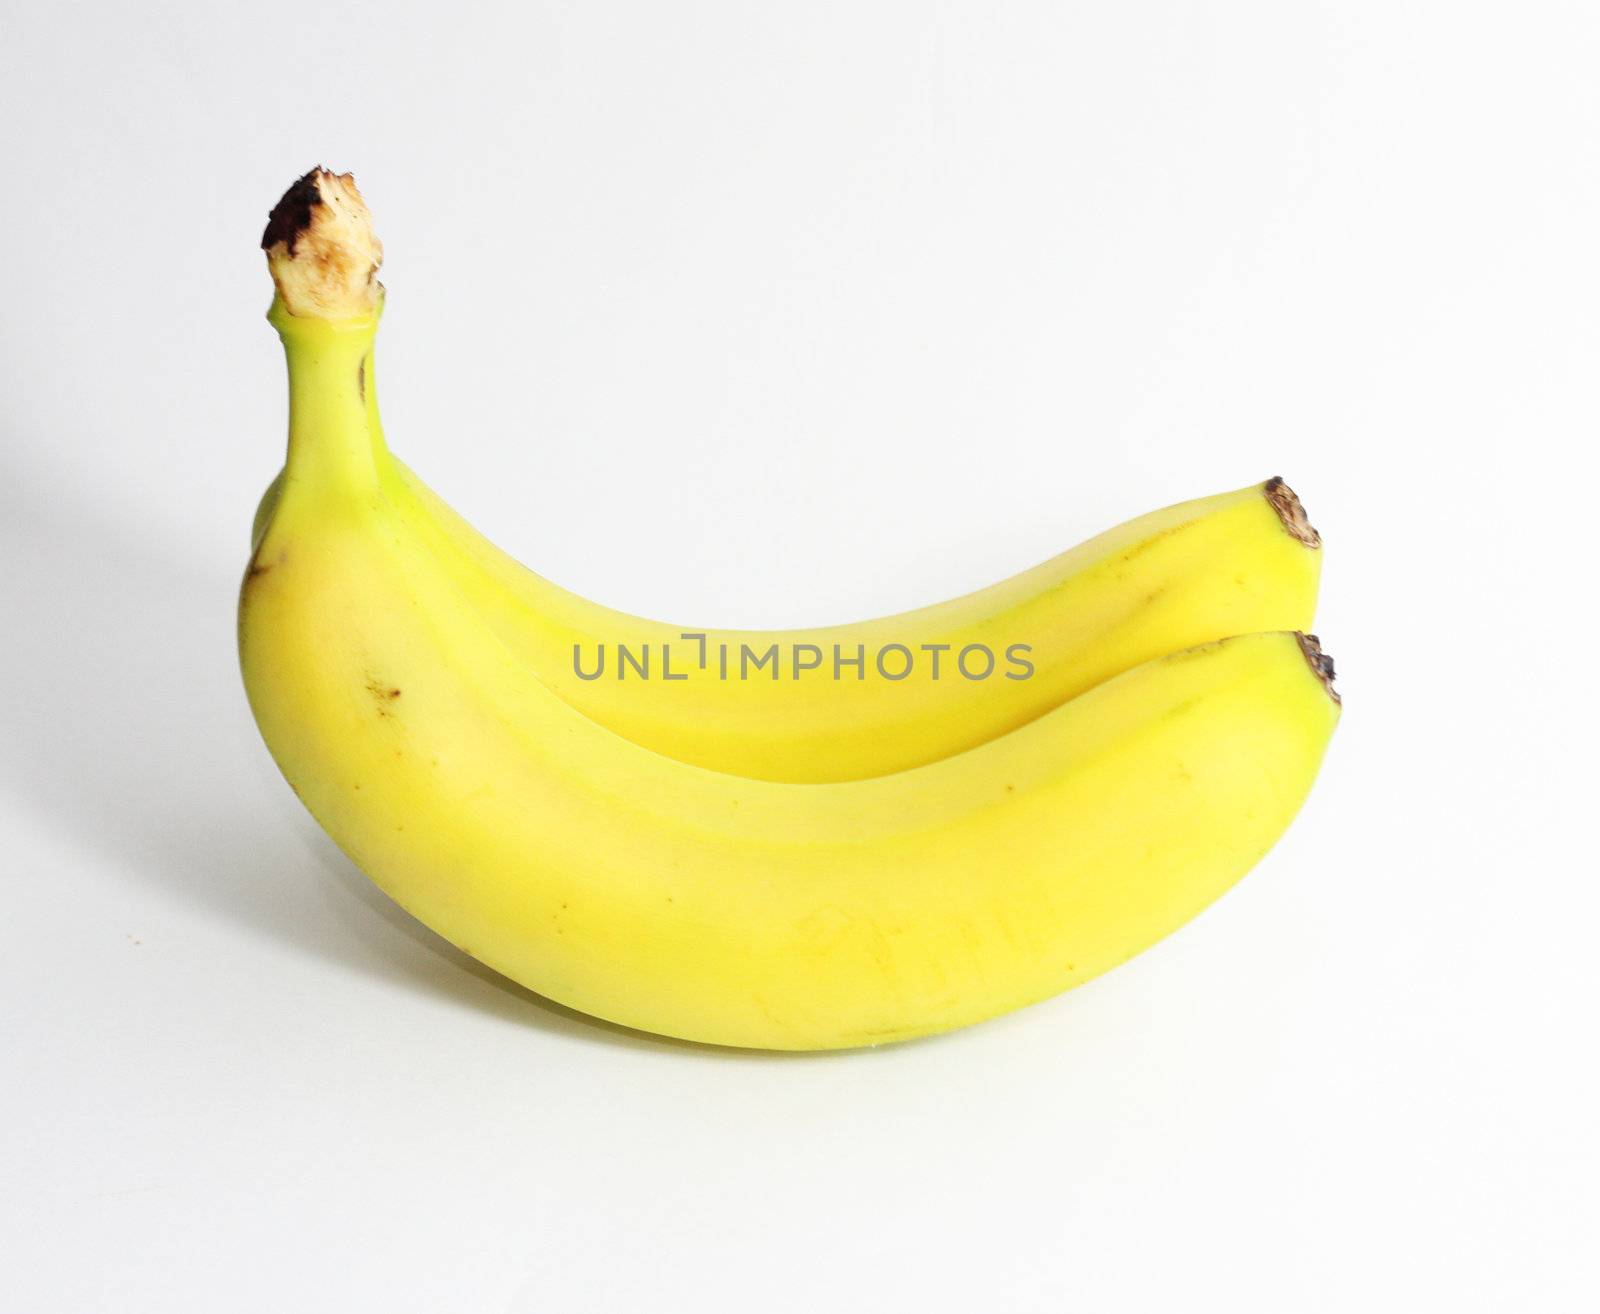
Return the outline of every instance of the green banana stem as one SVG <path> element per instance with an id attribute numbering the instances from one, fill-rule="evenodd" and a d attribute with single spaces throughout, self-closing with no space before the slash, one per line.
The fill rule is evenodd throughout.
<path id="1" fill-rule="evenodd" d="M 289 379 L 290 413 L 285 485 L 372 492 L 379 486 L 374 443 L 382 443 L 370 420 L 377 414 L 368 381 L 377 316 L 341 321 L 294 317 L 278 298 L 268 316 L 284 343 Z"/>
<path id="2" fill-rule="evenodd" d="M 375 276 L 382 262 L 382 248 L 373 231 L 370 214 L 350 174 L 339 175 L 318 167 L 294 182 L 271 212 L 262 240 L 277 293 L 268 317 L 284 343 L 289 373 L 290 427 L 284 485 L 374 493 L 387 458 L 372 376 L 372 346 L 383 305 L 383 291 Z"/>

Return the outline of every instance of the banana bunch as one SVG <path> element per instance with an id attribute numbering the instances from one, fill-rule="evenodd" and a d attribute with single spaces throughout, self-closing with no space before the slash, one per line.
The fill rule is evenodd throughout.
<path id="1" fill-rule="evenodd" d="M 239 606 L 239 644 L 245 684 L 261 734 L 293 789 L 328 833 L 393 899 L 466 952 L 536 992 L 601 1018 L 665 1035 L 733 1046 L 805 1050 L 871 1045 L 957 1028 L 1053 995 L 1113 967 L 1195 916 L 1249 870 L 1285 829 L 1308 793 L 1339 714 L 1330 663 L 1309 630 L 1320 572 L 1320 539 L 1281 480 L 1172 507 L 1128 522 L 1018 576 L 945 604 L 879 620 L 806 632 L 695 631 L 616 613 L 547 583 L 486 542 L 386 448 L 372 370 L 382 252 L 353 179 L 317 169 L 295 183 L 273 211 L 263 242 L 277 291 L 269 317 L 285 344 L 290 384 L 288 461 L 261 501 Z"/>

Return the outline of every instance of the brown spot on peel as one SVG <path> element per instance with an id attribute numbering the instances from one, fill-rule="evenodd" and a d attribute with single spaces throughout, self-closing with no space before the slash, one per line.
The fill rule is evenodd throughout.
<path id="1" fill-rule="evenodd" d="M 377 711 L 379 716 L 386 717 L 391 715 L 389 704 L 401 697 L 402 692 L 400 688 L 390 686 L 369 675 L 366 685 L 367 690 L 377 703 Z"/>
<path id="2" fill-rule="evenodd" d="M 1328 694 L 1336 704 L 1342 703 L 1342 698 L 1334 686 L 1335 668 L 1333 659 L 1323 651 L 1317 635 L 1296 632 L 1295 637 L 1306 660 L 1312 671 L 1323 685 Z"/>
<path id="3" fill-rule="evenodd" d="M 277 565 L 283 564 L 287 558 L 287 549 L 280 549 L 273 561 L 265 561 L 259 552 L 252 558 L 247 568 L 245 579 L 247 583 L 269 572 Z"/>
<path id="4" fill-rule="evenodd" d="M 1322 541 L 1318 532 L 1311 524 L 1299 498 L 1281 477 L 1274 476 L 1262 486 L 1263 493 L 1290 535 L 1309 548 L 1319 548 Z"/>

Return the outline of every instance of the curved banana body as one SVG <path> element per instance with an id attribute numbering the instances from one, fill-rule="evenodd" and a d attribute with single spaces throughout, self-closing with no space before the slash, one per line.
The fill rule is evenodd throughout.
<path id="1" fill-rule="evenodd" d="M 507 643 L 552 689 L 591 718 L 663 754 L 721 771 L 775 781 L 814 782 L 869 778 L 940 759 L 1006 733 L 1123 670 L 1162 654 L 1231 634 L 1311 628 L 1322 555 L 1319 547 L 1294 537 L 1260 485 L 1175 506 L 1131 521 L 1010 579 L 946 603 L 886 618 L 807 631 L 694 631 L 617 613 L 553 585 L 492 546 L 396 460 L 386 487 L 397 509 Z M 627 663 L 623 653 L 655 662 L 649 680 Z M 680 679 L 662 679 L 663 662 L 671 660 Z"/>
<path id="2" fill-rule="evenodd" d="M 392 509 L 516 656 L 565 701 L 615 732 L 671 757 L 734 774 L 775 781 L 814 782 L 867 778 L 940 759 L 1006 733 L 1121 671 L 1168 652 L 1234 634 L 1312 628 L 1322 556 L 1319 540 L 1292 493 L 1278 479 L 1142 515 L 990 588 L 931 607 L 865 622 L 801 631 L 699 631 L 630 616 L 595 604 L 542 578 L 487 541 L 387 449 L 382 436 L 369 351 L 365 364 L 363 422 L 371 439 L 380 482 Z M 261 501 L 257 532 L 274 506 L 282 476 Z"/>
<path id="3" fill-rule="evenodd" d="M 288 347 L 291 388 L 290 455 L 282 492 L 265 523 L 241 593 L 239 635 L 244 679 L 261 732 L 292 787 L 335 840 L 398 902 L 467 952 L 541 994 L 620 1024 L 699 1041 L 790 1050 L 865 1045 L 947 1030 L 1047 997 L 1112 967 L 1192 917 L 1234 883 L 1277 840 L 1308 791 L 1339 713 L 1313 649 L 1297 634 L 1253 634 L 1154 659 L 1010 731 L 997 716 L 979 746 L 890 776 L 807 786 L 735 777 L 665 757 L 596 723 L 534 673 L 409 515 L 392 502 L 357 379 L 367 377 L 371 323 L 299 320 L 277 307 L 273 317 Z"/>

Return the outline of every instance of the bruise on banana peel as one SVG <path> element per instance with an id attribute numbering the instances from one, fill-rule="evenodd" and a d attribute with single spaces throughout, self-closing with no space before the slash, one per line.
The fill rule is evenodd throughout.
<path id="1" fill-rule="evenodd" d="M 371 216 L 351 174 L 338 174 L 318 166 L 292 184 L 271 212 L 261 241 L 278 294 L 288 312 L 298 317 L 344 319 L 368 315 L 377 308 L 382 289 L 376 278 L 384 252 L 373 230 Z"/>

